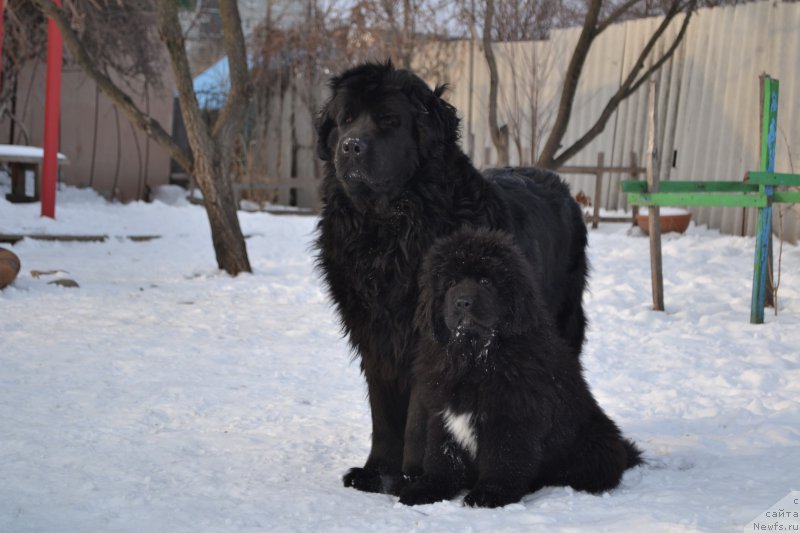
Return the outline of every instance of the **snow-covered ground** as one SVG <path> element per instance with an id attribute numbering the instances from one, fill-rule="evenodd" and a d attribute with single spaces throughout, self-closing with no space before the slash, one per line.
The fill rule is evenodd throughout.
<path id="1" fill-rule="evenodd" d="M 628 472 L 621 487 L 601 497 L 550 487 L 501 510 L 474 510 L 454 501 L 413 508 L 401 506 L 394 497 L 343 489 L 339 478 L 348 467 L 361 464 L 368 452 L 370 424 L 363 381 L 349 353 L 313 265 L 311 246 L 316 218 L 241 213 L 254 273 L 233 279 L 216 270 L 204 210 L 188 204 L 108 204 L 89 192 L 70 189 L 59 192 L 56 221 L 39 218 L 39 204 L 13 205 L 0 198 L 0 233 L 107 234 L 103 243 L 65 243 L 24 240 L 13 247 L 24 268 L 14 284 L 0 293 L 0 531 L 579 531 L 738 531 L 797 486 L 800 469 L 800 249 L 785 246 L 778 317 L 768 310 L 765 326 L 748 324 L 754 242 L 692 226 L 684 236 L 666 235 L 663 246 L 667 313 L 650 311 L 648 240 L 624 224 L 604 224 L 590 235 L 592 278 L 586 301 L 591 327 L 583 359 L 588 379 L 601 405 L 644 450 L 649 465 Z M 77 280 L 78 289 L 47 284 L 59 277 Z M 132 242 L 128 235 L 161 235 L 156 241 Z M 57 274 L 33 277 L 31 271 L 59 270 Z"/>

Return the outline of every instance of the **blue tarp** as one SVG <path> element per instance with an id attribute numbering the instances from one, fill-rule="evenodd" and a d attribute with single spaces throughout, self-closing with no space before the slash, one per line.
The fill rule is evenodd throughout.
<path id="1" fill-rule="evenodd" d="M 219 109 L 223 107 L 230 89 L 230 81 L 228 61 L 227 55 L 197 76 L 193 80 L 193 85 L 200 109 Z"/>

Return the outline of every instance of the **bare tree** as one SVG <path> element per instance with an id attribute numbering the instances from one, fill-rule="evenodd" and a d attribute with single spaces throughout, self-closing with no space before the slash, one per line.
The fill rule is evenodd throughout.
<path id="1" fill-rule="evenodd" d="M 555 72 L 554 68 L 559 54 L 549 46 L 541 46 L 554 28 L 570 18 L 564 16 L 560 2 L 552 0 L 520 0 L 514 1 L 502 0 L 496 3 L 492 27 L 494 40 L 506 44 L 496 47 L 496 54 L 502 58 L 510 72 L 512 82 L 510 87 L 498 93 L 507 122 L 510 139 L 517 151 L 520 164 L 531 164 L 538 154 L 542 138 L 552 120 L 555 110 L 554 102 L 544 100 L 543 93 L 546 82 Z M 527 147 L 524 141 L 526 130 L 530 131 Z"/>
<path id="2" fill-rule="evenodd" d="M 578 11 L 574 5 L 560 0 L 486 0 L 484 12 L 476 14 L 462 4 L 462 11 L 471 24 L 478 24 L 477 19 L 482 17 L 483 31 L 482 44 L 490 74 L 489 101 L 489 130 L 498 155 L 497 165 L 508 165 L 509 149 L 509 127 L 514 127 L 512 116 L 507 124 L 500 125 L 498 115 L 499 79 L 496 59 L 492 42 L 546 38 L 552 28 L 570 25 L 577 20 L 582 20 L 582 30 L 573 51 L 565 74 L 556 115 L 537 160 L 539 166 L 554 168 L 561 166 L 599 135 L 622 101 L 634 93 L 648 77 L 661 68 L 677 49 L 683 37 L 699 0 L 667 0 L 661 3 L 644 0 L 589 0 L 583 12 Z M 563 148 L 562 143 L 568 125 L 582 70 L 594 40 L 612 24 L 638 17 L 658 14 L 661 9 L 663 20 L 645 44 L 633 66 L 604 108 L 596 122 L 570 146 Z M 644 67 L 671 23 L 682 14 L 684 15 L 676 36 L 661 55 L 652 59 L 649 68 Z M 541 123 L 531 125 L 533 137 L 540 129 Z M 531 121 L 536 120 L 541 115 L 531 114 Z M 721 0 L 728 4 L 738 0 Z M 539 145 L 536 139 L 531 146 Z M 519 8 L 522 3 L 526 4 L 524 9 Z M 536 87 L 529 92 L 536 93 Z"/>
<path id="3" fill-rule="evenodd" d="M 538 154 L 542 139 L 555 113 L 555 102 L 545 100 L 543 94 L 546 80 L 553 75 L 557 54 L 549 47 L 540 46 L 542 42 L 528 41 L 495 46 L 497 55 L 506 63 L 510 74 L 511 84 L 499 93 L 499 103 L 506 119 L 510 143 L 516 148 L 520 164 L 525 165 L 531 164 Z"/>
<path id="4" fill-rule="evenodd" d="M 602 16 L 603 0 L 590 0 L 584 19 L 582 30 L 575 47 L 564 78 L 558 110 L 553 126 L 536 163 L 543 167 L 556 169 L 561 166 L 599 135 L 621 102 L 631 95 L 674 54 L 683 38 L 697 4 L 697 0 L 670 0 L 662 21 L 644 46 L 633 66 L 615 93 L 609 100 L 596 121 L 579 139 L 569 146 L 562 149 L 562 142 L 567 129 L 581 73 L 593 42 L 609 26 L 624 19 L 641 0 L 627 0 L 623 3 L 610 9 L 608 15 Z M 643 68 L 658 42 L 676 17 L 680 14 L 684 14 L 680 29 L 670 45 L 661 56 L 654 60 L 649 68 Z"/>
<path id="5" fill-rule="evenodd" d="M 194 90 L 184 43 L 184 38 L 178 18 L 177 3 L 171 0 L 159 0 L 157 9 L 158 29 L 162 41 L 166 44 L 178 92 L 181 111 L 190 145 L 188 151 L 178 145 L 159 123 L 140 109 L 90 52 L 87 41 L 82 38 L 73 26 L 73 17 L 49 0 L 32 0 L 40 10 L 55 21 L 63 36 L 65 45 L 75 62 L 134 124 L 163 146 L 185 170 L 193 175 L 203 195 L 211 229 L 212 239 L 218 266 L 232 275 L 251 271 L 244 240 L 239 223 L 229 174 L 235 143 L 244 123 L 251 87 L 248 71 L 245 44 L 236 0 L 220 0 L 220 13 L 224 35 L 224 47 L 228 57 L 231 88 L 224 107 L 211 127 L 203 119 Z M 146 31 L 139 38 L 147 39 Z"/>
<path id="6" fill-rule="evenodd" d="M 509 134 L 507 125 L 500 126 L 498 122 L 498 103 L 499 77 L 497 64 L 492 44 L 492 31 L 494 12 L 494 0 L 487 0 L 484 18 L 482 44 L 490 75 L 489 96 L 489 111 L 488 115 L 490 135 L 497 151 L 497 166 L 505 166 L 509 165 Z"/>
<path id="7" fill-rule="evenodd" d="M 444 44 L 448 30 L 446 17 L 441 14 L 450 8 L 450 3 L 444 0 L 360 0 L 354 3 L 342 20 L 346 28 L 346 41 L 342 43 L 340 49 L 344 54 L 345 63 L 339 62 L 338 69 L 347 64 L 354 64 L 367 60 L 379 60 L 391 59 L 394 64 L 403 68 L 415 68 L 420 76 L 427 77 L 439 73 L 448 62 L 444 55 L 447 46 L 430 47 L 432 43 Z M 419 61 L 420 52 L 423 48 L 426 56 L 424 61 Z"/>
<path id="8" fill-rule="evenodd" d="M 522 130 L 526 118 L 530 120 L 532 133 L 531 147 L 536 146 L 540 125 L 546 122 L 541 120 L 544 110 L 540 108 L 540 97 L 543 63 L 539 58 L 522 58 L 506 57 L 508 66 L 512 69 L 512 86 L 501 91 L 497 57 L 494 43 L 541 40 L 546 38 L 559 19 L 560 0 L 488 0 L 476 11 L 474 0 L 468 6 L 462 1 L 461 18 L 467 25 L 475 41 L 477 33 L 476 26 L 482 26 L 481 44 L 489 71 L 489 129 L 491 138 L 497 152 L 497 165 L 508 165 L 510 161 L 510 144 L 513 139 L 522 161 L 524 151 L 522 147 Z M 500 124 L 500 99 L 504 99 L 506 124 Z M 524 89 L 518 84 L 519 76 L 524 76 L 532 84 Z"/>
<path id="9" fill-rule="evenodd" d="M 350 46 L 355 53 L 359 49 L 368 55 L 384 54 L 401 67 L 410 68 L 416 44 L 415 38 L 417 21 L 424 2 L 419 0 L 403 0 L 399 2 L 392 0 L 360 0 L 353 5 L 350 11 L 350 23 L 352 30 Z"/>

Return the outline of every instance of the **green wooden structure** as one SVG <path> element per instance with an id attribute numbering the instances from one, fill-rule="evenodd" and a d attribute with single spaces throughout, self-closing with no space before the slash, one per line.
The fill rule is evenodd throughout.
<path id="1" fill-rule="evenodd" d="M 763 323 L 772 227 L 772 204 L 777 203 L 800 203 L 800 192 L 775 190 L 777 186 L 800 186 L 800 174 L 774 173 L 779 81 L 765 75 L 760 78 L 762 93 L 762 116 L 760 137 L 761 141 L 759 170 L 748 172 L 744 182 L 726 181 L 665 181 L 658 184 L 658 192 L 649 193 L 646 181 L 632 180 L 622 181 L 622 191 L 627 193 L 628 202 L 633 205 L 652 206 L 712 206 L 757 208 L 756 244 L 750 322 L 754 324 Z M 651 239 L 660 237 L 651 234 Z"/>

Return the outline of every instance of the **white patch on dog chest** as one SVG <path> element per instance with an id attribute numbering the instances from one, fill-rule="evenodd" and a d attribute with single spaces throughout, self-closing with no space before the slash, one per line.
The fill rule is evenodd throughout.
<path id="1" fill-rule="evenodd" d="M 456 415 L 447 408 L 442 413 L 444 425 L 459 445 L 467 451 L 473 459 L 476 457 L 478 444 L 471 413 L 464 413 Z"/>

